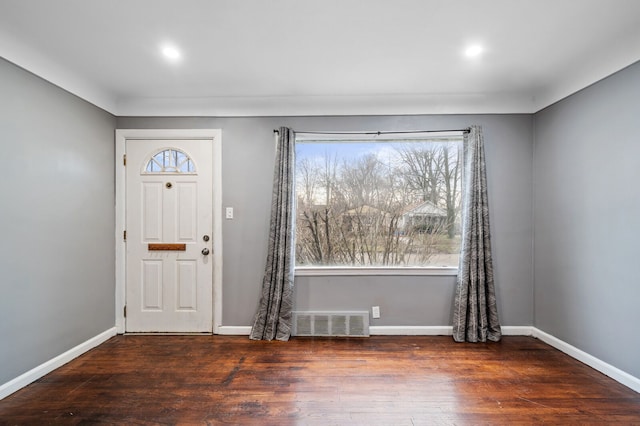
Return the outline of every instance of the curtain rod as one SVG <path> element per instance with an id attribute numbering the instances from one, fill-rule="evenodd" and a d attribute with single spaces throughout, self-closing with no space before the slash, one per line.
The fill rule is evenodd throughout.
<path id="1" fill-rule="evenodd" d="M 431 133 L 458 132 L 466 133 L 470 133 L 470 128 L 465 128 L 463 129 L 430 130 L 402 131 L 383 131 L 357 132 L 347 132 L 349 131 L 342 132 L 320 131 L 293 131 L 296 133 L 317 134 L 324 135 L 342 135 L 346 134 L 359 135 L 374 135 L 397 134 Z M 279 133 L 279 129 L 274 129 L 273 132 L 275 133 Z"/>

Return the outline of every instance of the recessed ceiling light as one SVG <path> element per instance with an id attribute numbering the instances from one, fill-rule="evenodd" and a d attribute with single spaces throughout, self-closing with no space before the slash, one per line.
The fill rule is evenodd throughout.
<path id="1" fill-rule="evenodd" d="M 164 46 L 162 49 L 162 53 L 165 57 L 166 58 L 172 61 L 176 61 L 180 59 L 181 55 L 180 51 L 176 48 L 172 46 Z"/>
<path id="2" fill-rule="evenodd" d="M 482 53 L 484 49 L 481 45 L 470 45 L 465 51 L 465 56 L 469 57 L 470 58 L 477 57 Z"/>

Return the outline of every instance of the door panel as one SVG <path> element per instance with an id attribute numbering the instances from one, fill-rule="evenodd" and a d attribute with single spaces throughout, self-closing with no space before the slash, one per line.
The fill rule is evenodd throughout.
<path id="1" fill-rule="evenodd" d="M 212 216 L 213 200 L 212 146 L 210 140 L 126 140 L 127 161 L 126 172 L 126 297 L 127 315 L 125 322 L 126 332 L 212 332 L 212 293 L 213 263 L 208 254 L 213 251 L 211 238 L 204 240 L 203 235 L 211 236 L 213 232 Z M 173 250 L 150 250 L 149 244 L 173 244 Z M 177 243 L 184 244 L 184 250 L 174 247 Z"/>
<path id="2" fill-rule="evenodd" d="M 163 285 L 162 274 L 163 272 L 162 261 L 154 260 L 142 260 L 142 284 L 141 288 L 142 292 L 142 311 L 158 311 L 162 309 L 162 301 Z"/>
<path id="3" fill-rule="evenodd" d="M 146 182 L 142 184 L 143 200 L 142 199 L 143 218 L 143 224 L 144 228 L 143 239 L 150 242 L 154 241 L 162 241 L 162 186 L 161 182 Z"/>
<path id="4" fill-rule="evenodd" d="M 177 236 L 176 241 L 184 242 L 187 241 L 196 241 L 196 225 L 197 219 L 196 215 L 197 209 L 197 190 L 195 182 L 184 182 L 176 185 L 176 189 L 178 198 L 177 207 Z"/>
<path id="5" fill-rule="evenodd" d="M 196 262 L 190 261 L 178 261 L 177 269 L 178 273 L 177 282 L 177 295 L 178 293 L 177 306 L 178 310 L 197 310 L 197 267 Z"/>

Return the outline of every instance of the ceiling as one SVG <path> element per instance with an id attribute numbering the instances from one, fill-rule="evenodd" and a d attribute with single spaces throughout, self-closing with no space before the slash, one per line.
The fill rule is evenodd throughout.
<path id="1" fill-rule="evenodd" d="M 0 0 L 0 56 L 116 115 L 167 116 L 203 115 L 216 116 L 500 113 L 533 113 L 635 62 L 640 60 L 640 0 L 201 0 Z M 161 47 L 168 43 L 181 50 L 182 59 L 172 62 L 162 56 Z M 469 59 L 463 52 L 474 43 L 484 47 L 482 55 Z"/>

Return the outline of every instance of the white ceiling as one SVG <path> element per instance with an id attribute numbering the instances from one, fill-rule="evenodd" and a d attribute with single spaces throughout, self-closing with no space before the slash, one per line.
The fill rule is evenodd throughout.
<path id="1" fill-rule="evenodd" d="M 117 115 L 213 115 L 217 116 L 478 113 L 533 113 L 639 60 L 640 60 L 640 0 L 126 0 L 0 0 L 0 56 Z M 165 60 L 159 51 L 162 43 L 172 43 L 182 51 L 182 59 L 174 64 Z M 462 53 L 472 43 L 483 44 L 485 53 L 471 60 Z"/>

